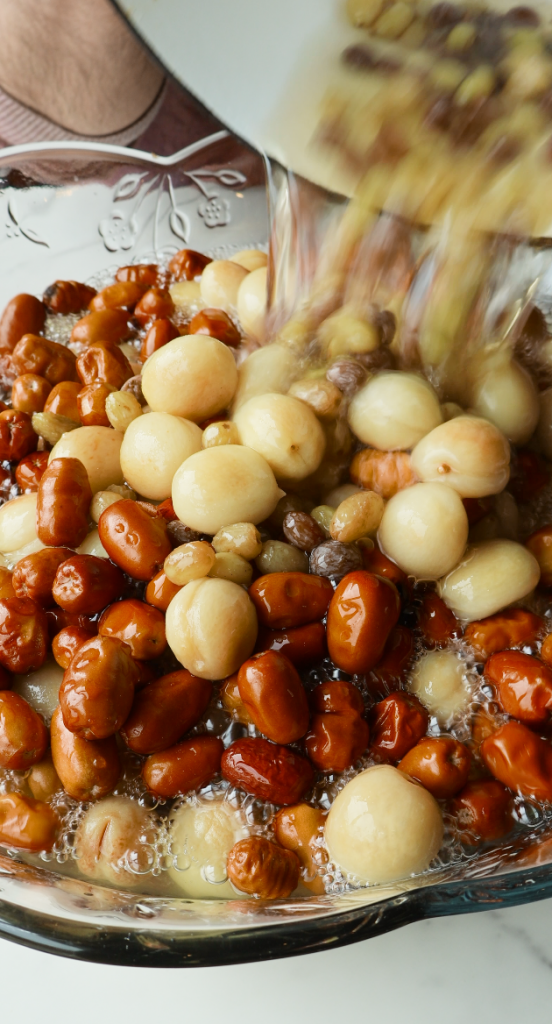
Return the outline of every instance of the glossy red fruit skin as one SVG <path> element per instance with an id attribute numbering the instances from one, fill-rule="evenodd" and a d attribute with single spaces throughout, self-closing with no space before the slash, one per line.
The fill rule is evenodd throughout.
<path id="1" fill-rule="evenodd" d="M 542 724 L 548 720 L 552 706 L 552 669 L 538 659 L 519 651 L 509 650 L 493 654 L 486 662 L 484 672 L 485 676 L 495 687 L 498 701 L 502 709 L 509 715 L 525 723 L 535 725 Z"/>
<path id="2" fill-rule="evenodd" d="M 224 752 L 221 764 L 222 775 L 227 781 L 253 795 L 277 805 L 290 805 L 299 802 L 312 785 L 314 774 L 308 760 L 284 746 L 274 744 L 259 738 L 245 738 L 236 741 Z"/>
<path id="3" fill-rule="evenodd" d="M 371 671 L 370 675 L 376 682 L 380 684 L 384 691 L 397 689 L 400 683 L 404 678 L 413 658 L 415 649 L 415 643 L 412 631 L 404 626 L 396 625 L 390 634 L 381 659 Z"/>
<path id="4" fill-rule="evenodd" d="M 480 752 L 483 761 L 493 776 L 513 792 L 545 802 L 552 802 L 552 746 L 520 722 L 509 721 L 481 743 Z"/>
<path id="5" fill-rule="evenodd" d="M 48 626 L 45 611 L 32 600 L 14 597 L 0 600 L 0 665 L 9 671 L 20 674 L 35 670 L 41 667 L 46 658 L 48 647 Z"/>
<path id="6" fill-rule="evenodd" d="M 450 803 L 449 809 L 455 816 L 458 829 L 462 832 L 466 831 L 472 835 L 463 837 L 463 841 L 473 845 L 482 842 L 496 841 L 506 835 L 512 830 L 514 823 L 512 815 L 512 794 L 504 785 L 494 780 L 476 780 L 468 783 Z"/>
<path id="7" fill-rule="evenodd" d="M 518 646 L 533 645 L 541 632 L 545 631 L 545 623 L 542 617 L 520 608 L 512 608 L 481 620 L 469 623 L 464 632 L 464 639 L 481 655 L 486 658 L 495 653 Z"/>
<path id="8" fill-rule="evenodd" d="M 431 592 L 424 595 L 418 614 L 418 625 L 424 635 L 426 647 L 443 647 L 452 639 L 460 636 L 461 630 L 457 619 L 441 598 L 436 594 Z"/>
<path id="9" fill-rule="evenodd" d="M 369 729 L 365 720 L 358 715 L 350 714 L 323 713 L 314 715 L 310 729 L 305 738 L 305 750 L 312 764 L 319 770 L 324 771 L 341 772 L 352 766 L 361 756 L 367 748 L 369 740 Z"/>
<path id="10" fill-rule="evenodd" d="M 349 715 L 362 716 L 364 712 L 364 704 L 361 693 L 353 683 L 345 680 L 329 680 L 318 685 L 310 693 L 310 703 L 313 711 L 319 713 L 329 713 L 341 715 Z"/>
<path id="11" fill-rule="evenodd" d="M 392 694 L 375 705 L 370 716 L 372 740 L 370 750 L 383 760 L 393 762 L 400 761 L 425 735 L 429 722 L 428 712 L 414 695 L 404 692 L 398 692 Z"/>
<path id="12" fill-rule="evenodd" d="M 325 625 L 321 622 L 315 622 L 289 629 L 273 630 L 261 626 L 257 639 L 256 650 L 259 652 L 271 650 L 285 655 L 297 668 L 301 668 L 316 664 L 326 656 L 327 652 Z"/>
<path id="13" fill-rule="evenodd" d="M 272 651 L 255 655 L 243 663 L 238 672 L 238 689 L 245 707 L 259 731 L 276 743 L 285 744 L 291 743 L 303 737 L 307 731 L 309 723 L 309 708 L 305 690 L 295 667 L 285 656 Z"/>
<path id="14" fill-rule="evenodd" d="M 165 559 L 172 549 L 173 545 L 167 532 L 167 523 L 164 517 L 158 514 L 156 509 L 151 510 L 146 504 L 127 499 L 123 499 L 107 507 L 101 515 L 98 524 L 100 539 L 111 559 L 126 573 L 136 579 L 148 581 L 161 570 Z"/>
<path id="15" fill-rule="evenodd" d="M 142 776 L 149 789 L 156 794 L 166 798 L 171 798 L 183 793 L 198 789 L 207 784 L 220 769 L 221 757 L 223 750 L 223 742 L 216 736 L 200 735 L 184 741 L 158 754 L 153 754 L 146 759 L 142 769 Z"/>
<path id="16" fill-rule="evenodd" d="M 121 735 L 130 749 L 141 755 L 149 755 L 171 748 L 190 729 L 199 721 L 207 708 L 213 689 L 212 682 L 193 676 L 186 669 L 181 669 L 152 681 L 136 694 L 130 714 L 121 730 Z"/>
<path id="17" fill-rule="evenodd" d="M 60 565 L 55 576 L 52 591 L 54 599 L 61 608 L 68 612 L 87 615 L 93 615 L 122 596 L 125 586 L 125 580 L 119 568 L 106 559 L 91 555 L 79 555 L 75 554 Z"/>
<path id="18" fill-rule="evenodd" d="M 322 619 L 326 613 L 334 590 L 328 578 L 299 572 L 270 573 L 260 577 L 249 587 L 249 595 L 255 605 L 260 624 L 273 629 L 284 629 L 301 626 Z"/>
<path id="19" fill-rule="evenodd" d="M 189 334 L 202 334 L 214 337 L 230 347 L 238 347 L 241 340 L 240 334 L 230 318 L 223 310 L 207 308 L 199 311 L 186 327 Z"/>
<path id="20" fill-rule="evenodd" d="M 424 737 L 414 746 L 398 764 L 399 769 L 420 783 L 437 799 L 449 799 L 459 792 L 467 783 L 471 764 L 471 753 L 467 747 L 450 736 L 441 736 L 437 737 Z"/>
<path id="21" fill-rule="evenodd" d="M 394 584 L 388 580 L 359 569 L 345 576 L 336 589 L 329 606 L 327 620 L 327 640 L 330 657 L 339 668 L 351 675 L 367 673 L 380 661 L 390 634 L 397 622 L 400 612 L 400 597 Z"/>

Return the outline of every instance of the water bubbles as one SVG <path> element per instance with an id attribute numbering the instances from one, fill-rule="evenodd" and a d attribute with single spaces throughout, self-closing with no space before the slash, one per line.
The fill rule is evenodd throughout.
<path id="1" fill-rule="evenodd" d="M 539 806 L 530 800 L 520 798 L 515 801 L 514 816 L 521 826 L 533 828 L 543 821 L 543 815 Z"/>

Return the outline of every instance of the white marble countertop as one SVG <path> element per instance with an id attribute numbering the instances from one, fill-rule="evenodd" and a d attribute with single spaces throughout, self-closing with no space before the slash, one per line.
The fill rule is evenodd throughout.
<path id="1" fill-rule="evenodd" d="M 448 1024 L 513 1024 L 536 1019 L 547 1022 L 552 991 L 552 900 L 525 906 L 418 923 L 378 938 L 341 949 L 288 960 L 209 969 L 154 970 L 113 967 L 69 961 L 0 941 L 1 1020 L 26 1024 L 34 1019 L 43 1024 L 60 1024 L 74 1019 L 80 1024 L 109 1024 L 125 1020 L 134 1024 L 181 1024 L 328 1024 L 371 1021 L 386 1024 L 429 1024 L 442 1018 Z"/>

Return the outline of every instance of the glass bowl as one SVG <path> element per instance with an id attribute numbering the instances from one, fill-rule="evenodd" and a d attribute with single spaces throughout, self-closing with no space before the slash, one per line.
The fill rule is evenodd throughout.
<path id="1" fill-rule="evenodd" d="M 0 936 L 45 951 L 79 959 L 125 965 L 169 967 L 217 965 L 283 957 L 330 948 L 367 938 L 420 919 L 519 904 L 552 897 L 552 817 L 526 824 L 525 833 L 501 848 L 447 864 L 444 860 L 428 874 L 390 886 L 375 886 L 337 895 L 266 902 L 250 900 L 216 901 L 145 897 L 98 886 L 53 871 L 51 862 L 43 868 L 32 867 L 12 852 L 0 850 Z M 125 264 L 167 256 L 187 245 L 221 258 L 247 246 L 266 247 L 269 232 L 264 161 L 223 131 L 169 158 L 108 146 L 60 143 L 12 148 L 0 152 L 0 308 L 18 291 L 41 293 L 55 278 L 87 279 Z"/>

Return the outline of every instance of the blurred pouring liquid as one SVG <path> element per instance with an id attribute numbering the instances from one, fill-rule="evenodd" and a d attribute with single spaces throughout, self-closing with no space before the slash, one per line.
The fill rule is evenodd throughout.
<path id="1" fill-rule="evenodd" d="M 324 89 L 300 72 L 272 123 L 273 136 L 286 121 L 289 140 L 309 137 L 307 161 L 283 159 L 306 169 L 310 182 L 271 159 L 268 169 L 272 213 L 270 311 L 270 338 L 291 346 L 299 358 L 315 368 L 343 355 L 386 365 L 380 349 L 386 348 L 388 365 L 425 372 L 444 400 L 474 408 L 483 388 L 492 404 L 493 381 L 502 380 L 501 400 L 534 388 L 526 368 L 541 387 L 552 384 L 552 348 L 546 319 L 552 311 L 552 192 L 552 12 L 529 7 L 502 8 L 464 3 L 407 3 L 402 0 L 349 0 L 346 10 L 350 38 L 332 63 L 324 60 Z"/>

